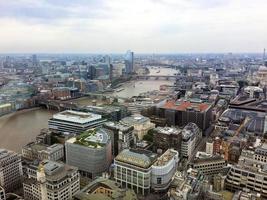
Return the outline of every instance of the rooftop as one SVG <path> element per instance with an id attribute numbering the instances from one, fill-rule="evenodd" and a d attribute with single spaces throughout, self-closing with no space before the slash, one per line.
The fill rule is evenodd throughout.
<path id="1" fill-rule="evenodd" d="M 171 134 L 178 134 L 182 131 L 181 130 L 174 127 L 158 127 L 153 130 L 159 133 L 170 135 Z"/>
<path id="2" fill-rule="evenodd" d="M 172 149 L 168 149 L 166 152 L 161 155 L 153 165 L 154 166 L 163 166 L 165 165 L 170 161 L 176 156 L 178 157 L 179 156 L 177 151 L 176 151 Z"/>
<path id="3" fill-rule="evenodd" d="M 104 127 L 108 127 L 116 129 L 123 131 L 126 131 L 132 128 L 133 128 L 133 126 L 117 122 L 109 121 L 105 123 L 104 122 Z"/>
<path id="4" fill-rule="evenodd" d="M 184 140 L 186 140 L 193 136 L 200 131 L 200 130 L 196 124 L 194 123 L 189 123 L 183 128 L 182 132 L 182 136 Z"/>
<path id="5" fill-rule="evenodd" d="M 126 149 L 119 153 L 119 155 L 114 159 L 117 161 L 123 162 L 140 167 L 145 168 L 149 168 L 157 158 L 157 154 L 153 153 L 153 152 L 141 149 Z"/>
<path id="6" fill-rule="evenodd" d="M 146 123 L 151 120 L 147 117 L 145 117 L 141 115 L 135 115 L 137 116 L 132 116 L 123 118 L 121 121 L 121 123 L 130 125 L 141 124 Z"/>
<path id="7" fill-rule="evenodd" d="M 97 114 L 86 112 L 75 111 L 71 110 L 67 110 L 53 115 L 53 119 L 59 120 L 66 121 L 74 123 L 84 124 L 89 122 L 97 120 L 102 118 L 102 116 Z"/>
<path id="8" fill-rule="evenodd" d="M 196 102 L 198 101 L 191 102 L 193 101 L 180 100 L 176 101 L 172 100 L 168 100 L 163 106 L 163 108 L 168 109 L 176 110 L 181 111 L 186 111 L 188 109 L 193 109 L 201 112 L 206 111 L 209 107 L 210 109 L 210 104 L 206 103 Z"/>
<path id="9" fill-rule="evenodd" d="M 35 164 L 30 167 L 38 171 L 42 166 L 44 170 L 46 175 L 46 179 L 50 181 L 55 181 L 60 180 L 67 177 L 68 175 L 73 173 L 73 172 L 78 170 L 78 168 L 71 166 L 68 165 L 64 163 L 52 161 L 50 160 L 45 160 L 40 163 L 36 165 L 37 164 Z"/>
<path id="10" fill-rule="evenodd" d="M 118 184 L 114 181 L 106 178 L 101 177 L 99 178 L 98 178 L 87 185 L 79 192 L 75 196 L 76 199 L 83 200 L 95 200 L 97 199 L 102 200 L 109 199 L 107 200 L 116 199 L 134 200 L 137 199 L 136 195 L 133 190 L 127 189 L 121 189 Z M 107 195 L 97 193 L 97 194 L 94 193 L 97 188 L 100 188 L 98 187 L 103 187 L 108 189 L 112 191 L 111 197 L 105 196 Z"/>
<path id="11" fill-rule="evenodd" d="M 100 148 L 104 146 L 108 142 L 110 138 L 107 132 L 102 128 L 98 128 L 94 129 L 90 129 L 84 132 L 80 135 L 76 137 L 70 139 L 66 142 L 77 144 L 88 147 L 95 148 Z"/>

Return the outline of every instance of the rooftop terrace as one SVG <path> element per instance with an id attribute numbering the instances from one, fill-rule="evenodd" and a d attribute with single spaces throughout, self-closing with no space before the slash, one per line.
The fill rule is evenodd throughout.
<path id="1" fill-rule="evenodd" d="M 110 138 L 108 134 L 104 129 L 100 128 L 95 128 L 97 129 L 90 129 L 84 132 L 80 135 L 74 138 L 69 139 L 68 142 L 81 145 L 92 148 L 100 148 L 104 146 L 109 140 Z"/>

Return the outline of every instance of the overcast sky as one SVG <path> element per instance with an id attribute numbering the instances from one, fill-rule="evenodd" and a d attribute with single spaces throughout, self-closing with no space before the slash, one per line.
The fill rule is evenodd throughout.
<path id="1" fill-rule="evenodd" d="M 262 52 L 264 47 L 267 47 L 267 0 L 0 0 L 0 53 L 7 53 L 77 53 L 123 53 L 130 49 L 137 53 L 176 53 L 209 52 Z"/>

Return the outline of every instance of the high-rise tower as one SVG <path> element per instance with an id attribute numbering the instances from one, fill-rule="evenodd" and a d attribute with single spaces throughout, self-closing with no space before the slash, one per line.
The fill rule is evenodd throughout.
<path id="1" fill-rule="evenodd" d="M 125 73 L 127 74 L 131 74 L 134 70 L 134 52 L 133 52 L 129 50 L 128 50 L 125 56 Z"/>

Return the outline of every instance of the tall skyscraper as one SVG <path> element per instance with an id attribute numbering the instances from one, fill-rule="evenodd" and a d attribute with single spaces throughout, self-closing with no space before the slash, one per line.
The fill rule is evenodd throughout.
<path id="1" fill-rule="evenodd" d="M 112 81 L 113 77 L 113 65 L 111 63 L 111 57 L 108 55 L 107 54 L 104 58 L 106 65 L 107 63 L 109 76 L 110 81 Z"/>
<path id="2" fill-rule="evenodd" d="M 96 78 L 96 67 L 91 65 L 89 65 L 87 69 L 87 78 L 90 80 L 92 80 Z"/>
<path id="3" fill-rule="evenodd" d="M 131 74 L 134 70 L 134 52 L 133 52 L 129 50 L 128 50 L 125 56 L 125 73 L 127 74 Z"/>
<path id="4" fill-rule="evenodd" d="M 33 54 L 35 55 L 32 55 L 32 61 L 33 67 L 37 67 L 38 65 L 37 55 Z"/>

